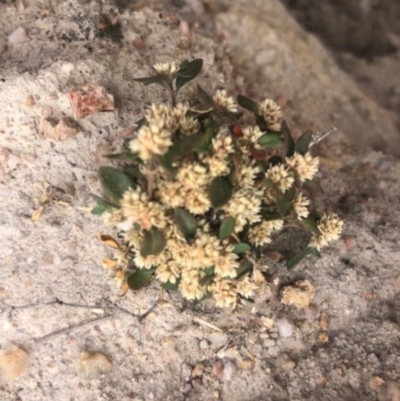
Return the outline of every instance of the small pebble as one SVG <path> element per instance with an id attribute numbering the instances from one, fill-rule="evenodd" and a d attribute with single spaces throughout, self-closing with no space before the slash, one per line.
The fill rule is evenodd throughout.
<path id="1" fill-rule="evenodd" d="M 194 368 L 192 372 L 192 376 L 193 378 L 197 377 L 201 377 L 203 373 L 204 369 L 204 365 L 200 363 L 197 363 Z"/>
<path id="2" fill-rule="evenodd" d="M 35 101 L 32 95 L 29 95 L 25 100 L 24 105 L 27 107 L 31 107 L 35 105 Z"/>
<path id="3" fill-rule="evenodd" d="M 196 378 L 191 381 L 192 386 L 195 388 L 201 387 L 203 383 L 202 384 L 202 379 L 200 378 Z"/>
<path id="4" fill-rule="evenodd" d="M 81 119 L 92 114 L 102 111 L 110 111 L 114 110 L 114 96 L 106 91 L 105 87 L 98 85 L 86 85 L 76 90 L 68 92 L 68 96 L 76 119 Z"/>
<path id="5" fill-rule="evenodd" d="M 276 344 L 275 346 L 269 347 L 267 351 L 268 355 L 272 357 L 275 357 L 279 355 L 280 350 L 278 346 Z"/>
<path id="6" fill-rule="evenodd" d="M 329 335 L 327 331 L 322 331 L 318 333 L 318 341 L 321 343 L 327 343 L 329 340 Z"/>
<path id="7" fill-rule="evenodd" d="M 378 391 L 378 390 L 385 382 L 381 377 L 377 376 L 373 376 L 370 381 L 369 384 L 371 390 L 374 391 Z"/>
<path id="8" fill-rule="evenodd" d="M 228 340 L 228 336 L 226 334 L 219 332 L 212 332 L 208 337 L 208 339 L 211 343 L 213 348 L 219 348 L 224 347 Z"/>
<path id="9" fill-rule="evenodd" d="M 92 379 L 92 378 L 96 378 L 102 373 L 112 369 L 112 364 L 106 355 L 102 353 L 98 352 L 89 352 L 85 351 L 80 353 L 79 359 L 79 363 L 81 371 L 84 377 Z"/>
<path id="10" fill-rule="evenodd" d="M 311 304 L 306 308 L 304 309 L 304 313 L 306 318 L 308 321 L 312 321 L 316 319 L 318 313 L 318 309 L 316 305 L 312 304 Z"/>
<path id="11" fill-rule="evenodd" d="M 281 318 L 276 321 L 276 325 L 278 329 L 279 335 L 279 336 L 284 338 L 289 337 L 291 337 L 293 335 L 294 327 L 292 323 L 287 319 L 285 318 Z"/>
<path id="12" fill-rule="evenodd" d="M 327 330 L 329 326 L 329 317 L 327 313 L 326 312 L 322 312 L 320 316 L 320 319 L 319 323 L 321 328 L 325 330 Z"/>
<path id="13" fill-rule="evenodd" d="M 230 360 L 227 360 L 224 365 L 223 372 L 223 379 L 226 381 L 231 381 L 232 379 L 233 374 L 236 372 L 237 368 L 234 362 Z"/>
<path id="14" fill-rule="evenodd" d="M 208 348 L 209 346 L 207 340 L 204 339 L 200 341 L 199 345 L 200 349 L 204 350 Z"/>
<path id="15" fill-rule="evenodd" d="M 146 47 L 145 46 L 143 39 L 139 36 L 137 36 L 132 42 L 134 47 L 138 50 L 142 50 Z"/>
<path id="16" fill-rule="evenodd" d="M 19 27 L 13 31 L 8 37 L 8 41 L 13 44 L 20 44 L 29 41 L 30 39 L 27 34 L 25 29 L 23 27 Z"/>
<path id="17" fill-rule="evenodd" d="M 270 338 L 269 338 L 265 340 L 264 340 L 263 344 L 265 348 L 267 348 L 271 347 L 275 345 L 275 340 Z"/>
<path id="18" fill-rule="evenodd" d="M 17 378 L 22 375 L 28 364 L 29 356 L 26 352 L 21 349 L 15 349 L 13 350 L 5 351 L 0 357 L 0 367 L 2 374 L 5 379 L 12 380 Z"/>
<path id="19" fill-rule="evenodd" d="M 212 374 L 213 374 L 218 377 L 222 377 L 224 370 L 224 366 L 221 360 L 219 359 L 218 359 L 213 363 L 212 368 Z"/>
<path id="20" fill-rule="evenodd" d="M 315 295 L 315 291 L 314 288 L 308 280 L 299 280 L 293 284 L 285 287 L 282 291 L 281 301 L 283 304 L 296 306 L 298 308 L 304 308 L 309 306 L 311 302 Z"/>

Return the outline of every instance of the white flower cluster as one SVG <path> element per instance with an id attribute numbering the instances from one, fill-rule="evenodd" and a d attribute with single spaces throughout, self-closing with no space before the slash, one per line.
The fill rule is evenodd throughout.
<path id="1" fill-rule="evenodd" d="M 225 126 L 217 128 L 208 150 L 184 157 L 174 163 L 175 175 L 156 163 L 155 156 L 164 155 L 177 139 L 201 133 L 202 127 L 200 120 L 190 115 L 188 104 L 180 103 L 174 107 L 166 105 L 152 105 L 146 113 L 146 123 L 139 128 L 137 135 L 130 143 L 131 152 L 138 154 L 143 166 L 142 172 L 147 175 L 146 167 L 152 165 L 150 174 L 151 186 L 140 184 L 124 193 L 119 209 L 104 214 L 105 221 L 112 227 L 123 231 L 127 247 L 134 252 L 133 260 L 136 267 L 143 269 L 156 268 L 156 277 L 163 283 L 176 284 L 184 297 L 190 300 L 201 299 L 208 294 L 212 294 L 218 306 L 235 308 L 240 297 L 250 298 L 264 278 L 257 269 L 238 278 L 241 263 L 246 260 L 246 253 L 235 254 L 235 243 L 244 241 L 252 247 L 261 247 L 272 242 L 273 237 L 285 227 L 285 213 L 277 217 L 277 203 L 285 194 L 293 192 L 289 205 L 291 218 L 303 219 L 309 216 L 310 201 L 300 189 L 302 183 L 313 179 L 318 170 L 319 159 L 307 153 L 284 158 L 281 163 L 263 169 L 252 153 L 263 151 L 258 141 L 265 133 L 257 126 L 246 126 L 241 129 L 241 134 L 236 136 Z M 320 234 L 313 236 L 309 246 L 319 249 L 340 236 L 343 224 L 336 215 L 324 215 L 317 224 Z M 274 101 L 268 99 L 258 104 L 258 109 L 269 130 L 279 131 L 282 114 L 280 108 Z M 227 179 L 228 175 L 232 186 L 230 198 L 220 207 L 213 208 L 210 193 L 211 184 L 216 177 Z M 155 229 L 161 232 L 166 242 L 162 250 L 155 255 L 143 256 L 140 251 L 145 234 Z M 182 208 L 197 220 L 198 227 L 190 241 L 185 239 L 174 214 L 177 208 Z M 223 90 L 218 90 L 213 97 L 214 103 L 234 113 L 238 111 L 235 101 Z M 235 222 L 230 239 L 220 239 L 218 229 L 222 220 L 232 217 Z M 166 63 L 153 66 L 161 74 L 171 75 L 178 69 L 175 65 Z M 274 217 L 265 218 L 265 211 Z M 243 232 L 247 233 L 244 239 L 239 239 Z M 126 260 L 120 256 L 119 264 Z"/>

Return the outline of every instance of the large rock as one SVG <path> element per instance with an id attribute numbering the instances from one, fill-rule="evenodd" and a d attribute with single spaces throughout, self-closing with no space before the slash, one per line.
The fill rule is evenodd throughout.
<path id="1" fill-rule="evenodd" d="M 218 30 L 226 36 L 227 43 L 230 47 L 233 63 L 239 66 L 239 72 L 250 82 L 258 86 L 254 93 L 260 96 L 283 96 L 292 103 L 296 111 L 300 112 L 302 118 L 295 117 L 294 122 L 305 127 L 310 126 L 323 129 L 335 125 L 341 130 L 336 136 L 359 146 L 370 145 L 379 149 L 385 148 L 390 151 L 400 152 L 400 135 L 396 127 L 394 115 L 381 108 L 364 94 L 349 76 L 338 67 L 333 58 L 315 37 L 305 32 L 288 13 L 283 5 L 277 0 L 266 1 L 256 0 L 240 0 L 231 4 L 225 1 L 219 2 L 226 4 L 227 11 L 219 14 L 216 19 Z"/>

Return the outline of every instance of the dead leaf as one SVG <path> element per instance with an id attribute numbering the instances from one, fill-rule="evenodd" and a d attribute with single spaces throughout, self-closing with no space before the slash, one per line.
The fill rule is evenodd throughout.
<path id="1" fill-rule="evenodd" d="M 42 207 L 40 207 L 36 210 L 33 213 L 31 218 L 32 222 L 38 222 L 44 210 L 44 207 L 40 206 Z"/>

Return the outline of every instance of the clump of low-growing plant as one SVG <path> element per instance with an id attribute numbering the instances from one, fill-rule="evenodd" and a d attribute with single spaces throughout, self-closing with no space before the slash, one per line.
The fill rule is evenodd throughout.
<path id="1" fill-rule="evenodd" d="M 199 99 L 184 100 L 177 97 L 181 88 L 200 73 L 203 64 L 201 59 L 190 61 L 185 60 L 178 66 L 172 63 L 155 64 L 155 76 L 135 79 L 145 84 L 159 84 L 169 92 L 172 101 L 168 104 L 152 104 L 138 123 L 137 132 L 127 143 L 123 152 L 109 156 L 120 164 L 117 168 L 103 167 L 98 171 L 106 200 L 95 197 L 98 204 L 91 212 L 103 215 L 107 224 L 118 231 L 118 241 L 108 236 L 100 237 L 105 243 L 117 249 L 115 259 L 105 259 L 103 264 L 114 272 L 124 290 L 143 288 L 155 275 L 167 290 L 178 289 L 187 300 L 199 300 L 212 295 L 218 306 L 235 308 L 242 298 L 250 299 L 264 278 L 258 262 L 262 255 L 263 247 L 270 243 L 285 227 L 295 227 L 307 231 L 309 238 L 308 245 L 288 261 L 288 268 L 292 267 L 308 254 L 320 257 L 320 249 L 340 236 L 343 224 L 335 214 L 318 215 L 314 207 L 313 196 L 318 187 L 313 181 L 319 167 L 319 159 L 311 155 L 309 149 L 315 139 L 310 132 L 304 133 L 297 141 L 293 140 L 287 125 L 283 122 L 281 108 L 271 99 L 256 102 L 244 96 L 230 97 L 225 90 L 217 90 L 212 96 L 198 85 Z M 253 115 L 253 124 L 242 124 L 238 105 Z"/>

